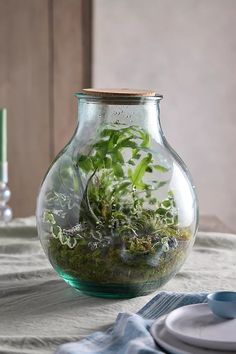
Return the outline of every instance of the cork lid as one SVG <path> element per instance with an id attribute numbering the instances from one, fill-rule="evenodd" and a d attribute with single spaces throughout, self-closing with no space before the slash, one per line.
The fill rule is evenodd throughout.
<path id="1" fill-rule="evenodd" d="M 118 88 L 112 89 L 114 88 L 108 89 L 109 88 L 100 89 L 90 88 L 86 88 L 82 90 L 83 93 L 94 96 L 113 97 L 123 96 L 140 97 L 162 97 L 162 95 L 157 94 L 155 91 L 149 90 L 132 89 L 124 88 L 116 89 Z"/>

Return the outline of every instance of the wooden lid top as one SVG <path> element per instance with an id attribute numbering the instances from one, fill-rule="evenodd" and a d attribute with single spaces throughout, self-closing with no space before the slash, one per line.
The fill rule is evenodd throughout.
<path id="1" fill-rule="evenodd" d="M 117 89 L 101 89 L 89 88 L 85 88 L 87 89 L 83 89 L 82 92 L 90 95 L 97 96 L 107 96 L 105 97 L 112 96 L 122 96 L 141 97 L 153 97 L 157 96 L 162 97 L 162 96 L 157 94 L 155 91 L 149 90 L 129 89 L 125 88 Z"/>

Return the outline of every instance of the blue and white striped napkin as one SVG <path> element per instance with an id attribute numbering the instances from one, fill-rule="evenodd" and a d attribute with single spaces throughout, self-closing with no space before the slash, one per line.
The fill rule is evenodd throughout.
<path id="1" fill-rule="evenodd" d="M 158 347 L 150 333 L 149 330 L 153 322 L 159 317 L 170 312 L 179 307 L 191 304 L 202 303 L 207 301 L 207 294 L 203 293 L 180 293 L 160 292 L 151 300 L 136 314 L 120 313 L 117 317 L 115 324 L 105 332 L 95 332 L 79 342 L 67 343 L 60 346 L 57 350 L 55 354 L 140 354 L 156 354 L 167 353 L 159 347 Z"/>

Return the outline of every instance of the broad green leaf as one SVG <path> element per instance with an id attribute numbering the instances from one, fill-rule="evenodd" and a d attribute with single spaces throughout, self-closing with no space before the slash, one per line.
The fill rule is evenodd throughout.
<path id="1" fill-rule="evenodd" d="M 162 216 L 166 214 L 166 209 L 160 207 L 160 208 L 157 209 L 157 213 L 160 215 L 162 215 Z"/>
<path id="2" fill-rule="evenodd" d="M 83 171 L 87 173 L 93 170 L 93 164 L 91 158 L 87 156 L 82 155 L 82 156 L 79 157 L 77 164 L 79 168 L 83 170 Z"/>
<path id="3" fill-rule="evenodd" d="M 115 145 L 114 139 L 115 137 L 115 132 L 112 132 L 109 138 L 107 148 L 107 150 L 105 151 L 109 152 L 113 150 Z"/>
<path id="4" fill-rule="evenodd" d="M 54 238 L 59 238 L 59 240 L 61 236 L 62 238 L 62 231 L 61 227 L 57 225 L 53 225 L 51 228 L 51 232 Z"/>
<path id="5" fill-rule="evenodd" d="M 151 205 L 155 205 L 157 203 L 157 199 L 155 198 L 151 198 L 149 201 L 150 206 Z"/>
<path id="6" fill-rule="evenodd" d="M 116 149 L 114 149 L 110 154 L 113 161 L 114 162 L 118 162 L 122 164 L 124 163 L 124 160 L 122 155 L 120 151 Z"/>
<path id="7" fill-rule="evenodd" d="M 115 193 L 117 193 L 121 191 L 126 191 L 128 186 L 129 188 L 131 185 L 131 183 L 129 182 L 122 182 L 121 184 L 120 182 L 117 188 L 115 188 Z"/>
<path id="8" fill-rule="evenodd" d="M 136 167 L 133 173 L 132 172 L 132 177 L 131 177 L 133 185 L 137 187 L 139 189 L 142 184 L 142 179 L 145 173 L 148 166 L 152 159 L 152 155 L 150 154 L 147 155 L 149 156 L 144 157 L 139 163 Z"/>
<path id="9" fill-rule="evenodd" d="M 132 158 L 137 159 L 139 159 L 141 156 L 140 152 L 139 154 L 139 149 L 133 149 L 132 152 Z"/>
<path id="10" fill-rule="evenodd" d="M 116 130 L 115 129 L 113 136 L 113 140 L 114 146 L 116 144 L 120 136 L 120 132 Z"/>
<path id="11" fill-rule="evenodd" d="M 58 235 L 59 239 L 62 245 L 63 243 L 63 245 L 67 244 L 67 238 L 61 231 Z"/>
<path id="12" fill-rule="evenodd" d="M 93 170 L 95 170 L 93 169 L 99 170 L 103 168 L 104 168 L 104 162 L 105 156 L 103 157 L 102 158 L 99 152 L 98 152 L 92 157 L 90 158 L 92 158 Z"/>
<path id="13" fill-rule="evenodd" d="M 94 148 L 99 149 L 107 148 L 109 141 L 109 139 L 102 139 L 98 141 L 93 145 Z"/>
<path id="14" fill-rule="evenodd" d="M 128 159 L 128 164 L 135 166 L 135 162 L 131 159 L 129 161 Z"/>
<path id="15" fill-rule="evenodd" d="M 131 168 L 129 168 L 128 171 L 128 176 L 132 182 L 133 179 L 133 173 Z"/>
<path id="16" fill-rule="evenodd" d="M 117 219 L 121 219 L 119 220 L 124 219 L 126 218 L 126 215 L 123 213 L 118 211 L 116 211 L 112 213 L 112 216 Z"/>
<path id="17" fill-rule="evenodd" d="M 166 218 L 166 224 L 169 225 L 174 225 L 174 219 L 172 218 Z"/>
<path id="18" fill-rule="evenodd" d="M 141 147 L 148 147 L 150 138 L 148 133 L 146 132 L 141 132 L 141 137 L 143 141 L 141 144 Z"/>
<path id="19" fill-rule="evenodd" d="M 76 245 L 77 244 L 77 240 L 73 237 L 68 237 L 67 240 L 67 242 L 66 242 L 69 248 L 73 249 Z"/>
<path id="20" fill-rule="evenodd" d="M 167 199 L 168 200 L 164 200 L 161 204 L 164 208 L 169 209 L 171 206 L 171 202 Z"/>
<path id="21" fill-rule="evenodd" d="M 107 158 L 106 156 L 104 162 L 105 160 L 105 167 L 108 169 L 112 168 L 112 159 L 111 158 L 107 156 Z"/>
<path id="22" fill-rule="evenodd" d="M 43 217 L 43 221 L 46 222 L 50 223 L 51 224 L 56 224 L 56 222 L 54 216 L 51 212 L 47 211 L 44 211 Z"/>
<path id="23" fill-rule="evenodd" d="M 152 167 L 148 166 L 146 169 L 146 172 L 150 173 L 154 172 L 153 171 Z"/>
<path id="24" fill-rule="evenodd" d="M 101 140 L 99 141 L 93 145 L 93 148 L 95 148 L 97 154 L 99 152 L 101 156 L 105 156 L 108 150 L 108 145 L 109 147 L 110 140 Z"/>
<path id="25" fill-rule="evenodd" d="M 111 135 L 115 130 L 113 129 L 105 128 L 107 129 L 103 129 L 100 134 L 101 137 L 106 137 L 106 136 L 110 137 Z"/>
<path id="26" fill-rule="evenodd" d="M 129 147 L 134 149 L 137 148 L 138 144 L 131 140 L 132 138 L 133 140 L 133 136 L 130 137 L 126 138 L 125 138 L 118 142 L 116 146 L 117 149 L 125 148 Z"/>
<path id="27" fill-rule="evenodd" d="M 136 184 L 136 188 L 140 190 L 142 190 L 146 189 L 146 187 L 147 185 L 141 181 L 140 182 Z"/>
<path id="28" fill-rule="evenodd" d="M 169 211 L 166 212 L 166 217 L 169 218 L 173 218 L 173 216 L 171 212 Z M 163 203 L 162 204 L 163 206 Z"/>
<path id="29" fill-rule="evenodd" d="M 124 176 L 124 172 L 120 164 L 118 163 L 113 163 L 113 170 L 116 177 L 122 177 Z"/>
<path id="30" fill-rule="evenodd" d="M 158 181 L 157 188 L 160 188 L 168 183 L 168 181 L 160 181 L 159 183 Z"/>
<path id="31" fill-rule="evenodd" d="M 136 154 L 134 154 L 136 155 L 132 157 L 137 160 L 141 157 L 141 156 L 142 155 L 138 153 Z"/>
<path id="32" fill-rule="evenodd" d="M 73 178 L 73 190 L 75 193 L 78 192 L 79 188 L 79 182 L 77 177 L 76 174 Z"/>
<path id="33" fill-rule="evenodd" d="M 165 173 L 163 172 L 168 172 L 169 170 L 169 169 L 161 165 L 154 165 L 154 167 L 157 171 L 161 172 Z"/>

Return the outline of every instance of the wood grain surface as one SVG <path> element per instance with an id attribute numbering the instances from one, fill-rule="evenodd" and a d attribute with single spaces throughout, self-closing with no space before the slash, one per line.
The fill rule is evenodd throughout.
<path id="1" fill-rule="evenodd" d="M 0 7 L 0 105 L 6 107 L 8 111 L 8 139 L 9 183 L 12 194 L 10 202 L 15 215 L 22 215 L 33 214 L 35 207 L 35 200 L 41 179 L 50 161 L 49 152 L 50 137 L 49 126 L 49 66 L 48 59 L 49 53 L 48 28 L 48 0 L 25 0 L 21 1 L 13 0 L 0 0 Z"/>
<path id="2" fill-rule="evenodd" d="M 8 108 L 8 137 L 9 185 L 12 192 L 11 204 L 15 216 L 23 216 L 34 214 L 37 195 L 41 181 L 50 163 L 54 157 L 69 139 L 76 125 L 76 100 L 73 96 L 73 92 L 80 91 L 83 87 L 91 85 L 91 1 L 71 0 L 0 0 L 0 106 Z"/>
<path id="3" fill-rule="evenodd" d="M 74 93 L 91 84 L 91 27 L 91 1 L 75 0 L 55 0 L 53 8 L 53 16 L 52 20 L 53 26 L 53 46 L 54 50 L 53 59 L 53 86 L 54 134 L 54 149 L 53 154 L 58 153 L 72 135 L 75 128 L 77 116 L 77 100 L 74 96 Z"/>

